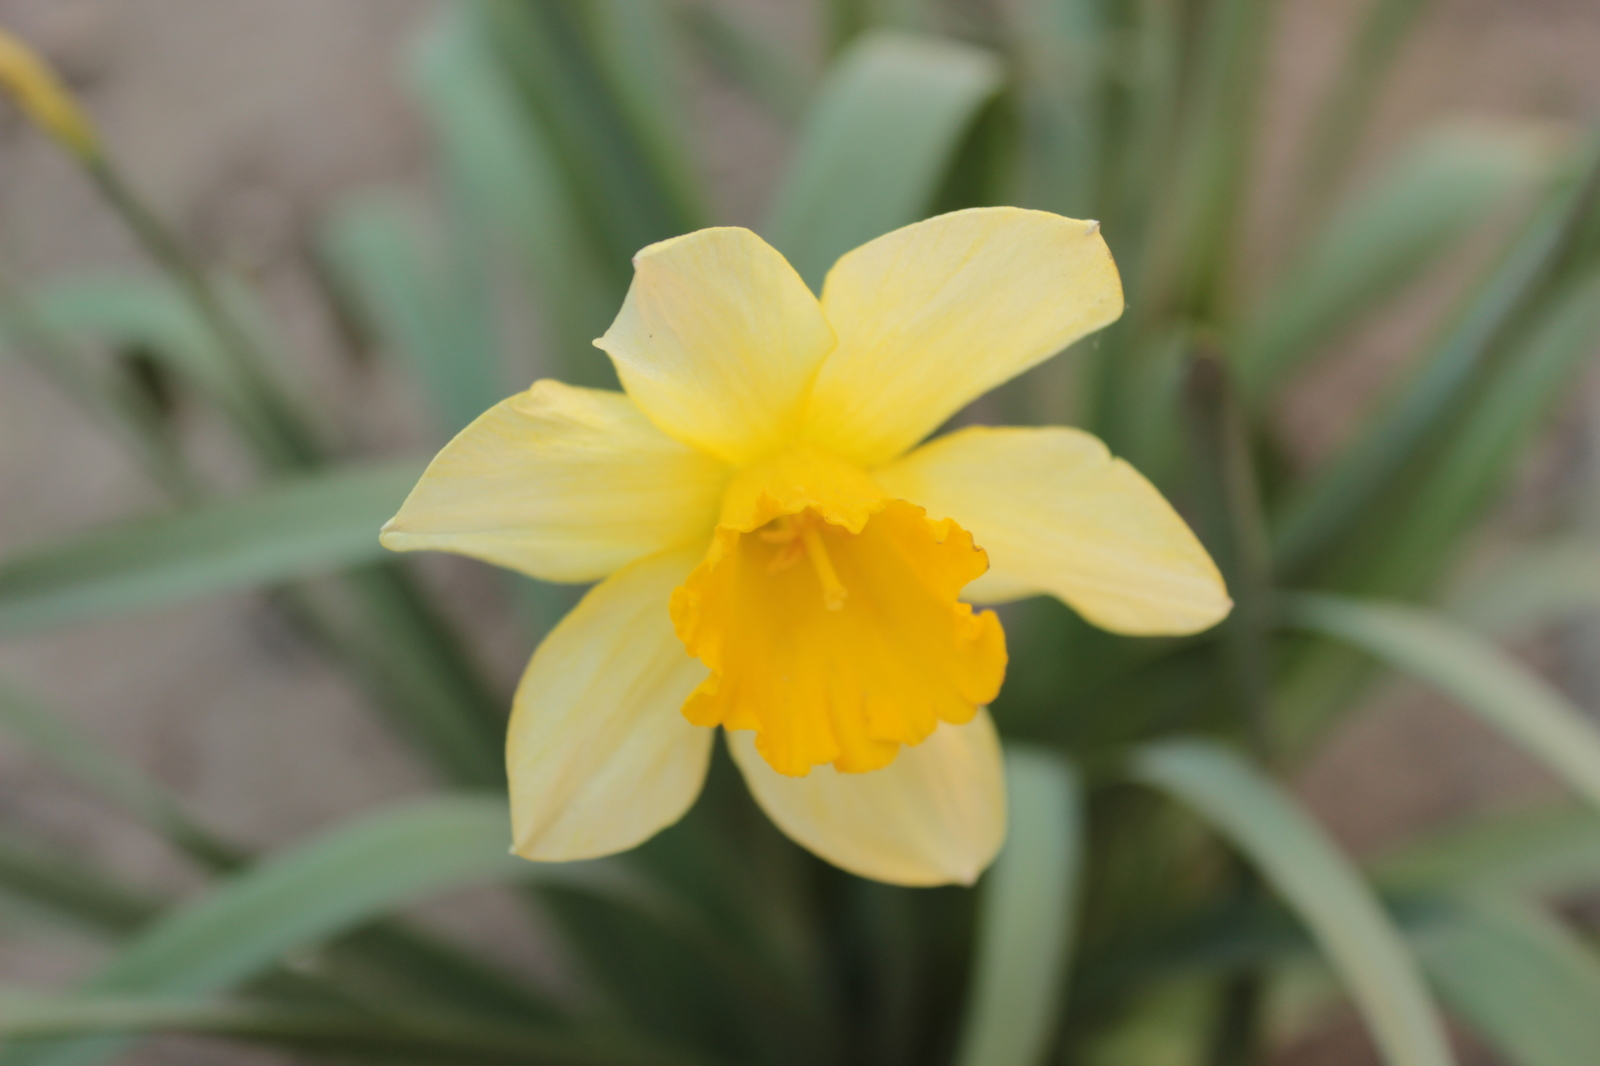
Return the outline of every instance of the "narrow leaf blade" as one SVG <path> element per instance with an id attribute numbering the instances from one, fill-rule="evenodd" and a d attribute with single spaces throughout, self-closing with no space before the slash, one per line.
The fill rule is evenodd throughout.
<path id="1" fill-rule="evenodd" d="M 1284 619 L 1289 626 L 1327 636 L 1353 646 L 1447 694 L 1542 763 L 1588 801 L 1600 807 L 1600 732 L 1558 691 L 1487 642 L 1434 613 L 1415 608 L 1335 596 L 1301 594 L 1288 599 Z"/>
<path id="2" fill-rule="evenodd" d="M 424 386 L 441 426 L 452 435 L 501 398 L 496 351 L 488 325 L 490 308 L 483 293 L 474 291 L 463 274 L 429 258 L 418 222 L 397 203 L 380 195 L 353 199 L 338 207 L 323 225 L 322 248 L 335 273 L 387 347 L 407 361 Z"/>
<path id="3" fill-rule="evenodd" d="M 189 906 L 174 911 L 136 937 L 83 987 L 98 993 L 199 995 L 226 989 L 260 975 L 288 953 L 348 931 L 420 897 L 448 890 L 499 882 L 544 881 L 619 893 L 631 891 L 619 868 L 603 863 L 533 864 L 508 854 L 509 824 L 503 799 L 444 795 L 356 819 L 245 871 Z M 33 1066 L 96 1062 L 115 1050 L 115 1041 L 95 1040 L 59 1045 L 12 1058 Z"/>
<path id="4" fill-rule="evenodd" d="M 1585 890 L 1600 881 L 1600 817 L 1587 805 L 1562 805 L 1482 819 L 1414 841 L 1378 859 L 1372 866 L 1373 877 L 1385 891 L 1403 895 L 1434 894 L 1450 891 L 1489 889 L 1499 892 L 1554 896 Z"/>
<path id="5" fill-rule="evenodd" d="M 979 905 L 979 925 L 973 981 L 957 1062 L 961 1066 L 1033 1066 L 1044 1061 L 1057 1020 L 1075 925 L 1083 846 L 1081 785 L 1072 767 L 1049 752 L 1012 747 L 1007 750 L 1008 830 L 1006 845 L 986 877 Z"/>
<path id="6" fill-rule="evenodd" d="M 1477 630 L 1495 636 L 1516 634 L 1530 627 L 1600 610 L 1600 542 L 1586 538 L 1563 538 L 1523 548 L 1461 588 L 1450 601 L 1451 615 Z"/>
<path id="7" fill-rule="evenodd" d="M 1600 958 L 1576 941 L 1559 923 L 1530 904 L 1503 897 L 1476 897 L 1453 902 L 1447 917 L 1418 936 L 1421 957 L 1434 982 L 1454 1009 L 1518 1066 L 1572 1066 L 1592 1058 L 1600 1044 Z"/>
<path id="8" fill-rule="evenodd" d="M 1238 756 L 1211 742 L 1177 740 L 1146 746 L 1135 758 L 1134 772 L 1142 781 L 1169 793 L 1199 811 L 1245 855 L 1307 925 L 1348 988 L 1390 1066 L 1449 1066 L 1453 1061 L 1438 1012 L 1403 939 L 1360 874 L 1317 825 L 1280 788 Z"/>
<path id="9" fill-rule="evenodd" d="M 513 1066 L 533 1062 L 555 1066 L 695 1066 L 704 1059 L 623 1038 L 546 1033 L 524 1027 L 510 1028 L 452 1015 L 408 1010 L 402 1015 L 377 1015 L 337 1009 L 239 1001 L 185 1000 L 98 995 L 45 995 L 10 992 L 0 996 L 0 1036 L 15 1039 L 62 1037 L 111 1032 L 180 1032 L 261 1041 L 302 1050 L 366 1061 Z"/>
<path id="10" fill-rule="evenodd" d="M 1492 206 L 1531 181 L 1548 161 L 1542 139 L 1527 131 L 1452 127 L 1431 131 L 1396 156 L 1370 182 L 1349 198 L 1311 241 L 1301 259 L 1262 301 L 1238 343 L 1236 361 L 1243 387 L 1257 399 L 1322 345 L 1392 298 L 1439 260 L 1439 256 L 1492 216 Z"/>
<path id="11" fill-rule="evenodd" d="M 0 635 L 17 635 L 127 611 L 162 606 L 185 599 L 370 562 L 385 556 L 376 539 L 382 523 L 391 517 L 420 472 L 420 464 L 407 462 L 382 466 L 351 468 L 272 484 L 239 497 L 96 531 L 16 555 L 0 564 Z"/>
<path id="12" fill-rule="evenodd" d="M 162 786 L 67 722 L 59 713 L 7 684 L 0 682 L 0 728 L 78 783 L 129 813 L 211 869 L 225 869 L 239 861 L 240 854 L 191 821 L 176 801 Z"/>
<path id="13" fill-rule="evenodd" d="M 824 83 L 806 121 L 795 156 L 775 202 L 766 232 L 814 290 L 838 256 L 874 237 L 917 220 L 928 208 L 964 131 L 980 107 L 1000 86 L 999 64 L 991 54 L 969 46 L 880 30 L 862 37 L 842 55 Z"/>
<path id="14" fill-rule="evenodd" d="M 546 129 L 522 106 L 517 89 L 498 52 L 494 27 L 482 4 L 444 6 L 422 35 L 411 65 L 410 84 L 432 125 L 458 212 L 471 216 L 491 247 L 507 246 L 528 271 L 539 292 L 542 316 L 549 320 L 555 369 L 563 379 L 582 384 L 610 384 L 603 360 L 588 345 L 603 330 L 626 288 L 626 275 L 604 269 L 606 253 L 583 220 L 580 205 L 567 185 Z"/>

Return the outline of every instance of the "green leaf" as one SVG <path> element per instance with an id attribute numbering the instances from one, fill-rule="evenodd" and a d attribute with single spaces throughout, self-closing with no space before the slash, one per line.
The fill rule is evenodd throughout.
<path id="1" fill-rule="evenodd" d="M 541 881 L 631 898 L 640 892 L 619 867 L 607 863 L 533 864 L 508 853 L 510 833 L 504 799 L 441 796 L 356 819 L 261 863 L 146 929 L 85 984 L 85 990 L 106 993 L 199 995 L 229 988 L 262 974 L 289 953 L 315 945 L 420 898 L 448 890 L 493 883 Z M 113 1048 L 97 1041 L 71 1045 L 16 1059 L 34 1066 L 98 1061 Z"/>
<path id="2" fill-rule="evenodd" d="M 669 6 L 656 0 L 590 0 L 590 28 L 597 62 L 636 134 L 680 220 L 692 225 L 706 213 L 690 148 L 693 142 L 686 120 L 687 110 L 673 46 L 676 42 Z"/>
<path id="3" fill-rule="evenodd" d="M 0 727 L 67 775 L 137 818 L 213 869 L 224 869 L 239 861 L 239 854 L 191 821 L 165 789 L 42 704 L 7 685 L 0 682 Z"/>
<path id="4" fill-rule="evenodd" d="M 1411 842 L 1375 860 L 1370 869 L 1384 891 L 1406 896 L 1483 888 L 1501 892 L 1547 896 L 1563 895 L 1589 888 L 1600 882 L 1600 819 L 1590 806 L 1561 804 L 1557 806 L 1477 819 L 1465 826 L 1450 829 Z"/>
<path id="5" fill-rule="evenodd" d="M 1180 740 L 1148 745 L 1137 753 L 1132 770 L 1141 781 L 1172 794 L 1198 811 L 1238 848 L 1309 928 L 1345 984 L 1390 1066 L 1449 1066 L 1453 1061 L 1439 1015 L 1401 936 L 1356 868 L 1282 789 L 1233 752 L 1209 742 Z"/>
<path id="6" fill-rule="evenodd" d="M 1347 199 L 1310 242 L 1300 259 L 1259 302 L 1257 311 L 1243 328 L 1234 355 L 1241 384 L 1253 400 L 1260 401 L 1283 377 L 1440 262 L 1441 255 L 1493 216 L 1490 209 L 1549 165 L 1547 140 L 1528 130 L 1452 126 L 1428 132 L 1389 161 L 1373 179 Z"/>
<path id="7" fill-rule="evenodd" d="M 71 1036 L 110 1032 L 180 1032 L 262 1041 L 311 1052 L 365 1061 L 519 1066 L 531 1062 L 559 1066 L 693 1066 L 707 1060 L 618 1036 L 581 1036 L 547 1033 L 423 1011 L 377 1015 L 325 1008 L 233 1001 L 196 1001 L 120 996 L 63 995 L 49 996 L 11 991 L 0 995 L 0 1036 L 15 1039 Z"/>
<path id="8" fill-rule="evenodd" d="M 44 707 L 0 683 L 0 726 L 82 785 L 115 804 L 214 872 L 230 871 L 242 865 L 247 855 L 190 820 L 176 799 L 161 786 Z M 331 951 L 331 968 L 366 979 L 376 974 L 386 995 L 398 988 L 416 994 L 419 985 L 436 1004 L 451 998 L 464 1000 L 478 1010 L 498 1008 L 525 1018 L 544 1007 L 518 984 L 457 949 L 395 923 L 372 923 Z M 152 916 L 158 904 L 109 882 L 102 874 L 25 846 L 0 844 L 0 889 L 101 933 L 126 934 Z"/>
<path id="9" fill-rule="evenodd" d="M 40 314 L 32 301 L 0 270 L 0 335 L 8 347 L 40 369 L 102 427 L 111 430 L 130 446 L 153 481 L 175 500 L 192 497 L 196 487 L 178 452 L 178 442 L 160 402 L 150 389 L 140 386 L 124 368 L 113 370 L 97 363 L 94 354 Z"/>
<path id="10" fill-rule="evenodd" d="M 1508 359 L 1522 330 L 1563 282 L 1584 235 L 1600 206 L 1600 149 L 1589 152 L 1586 175 L 1576 188 L 1564 190 L 1543 205 L 1426 357 L 1416 373 L 1356 434 L 1350 444 L 1284 505 L 1275 533 L 1274 556 L 1280 574 L 1296 573 L 1346 539 L 1366 520 L 1386 530 L 1392 523 L 1388 512 L 1376 506 L 1415 463 L 1432 455 L 1432 448 L 1497 360 Z"/>
<path id="11" fill-rule="evenodd" d="M 505 784 L 503 745 L 507 700 L 485 681 L 468 649 L 415 582 L 393 560 L 349 569 L 338 584 L 356 604 L 355 618 L 343 621 L 315 615 L 297 589 L 279 593 L 278 602 L 338 654 L 397 728 L 435 768 L 443 780 L 460 787 L 503 791 Z"/>
<path id="12" fill-rule="evenodd" d="M 1081 785 L 1074 770 L 1061 759 L 1044 751 L 1009 746 L 1007 750 L 1008 826 L 1006 845 L 985 877 L 979 903 L 978 932 L 971 990 L 956 1062 L 961 1066 L 1033 1066 L 1044 1061 L 1058 1020 L 1075 926 L 1081 874 L 1083 841 Z"/>
<path id="13" fill-rule="evenodd" d="M 1239 228 L 1249 182 L 1247 177 L 1266 65 L 1273 5 L 1269 0 L 1217 0 L 1197 10 L 1186 34 L 1194 40 L 1193 55 L 1185 57 L 1192 69 L 1179 87 L 1179 113 L 1173 130 L 1178 145 L 1166 187 L 1169 195 L 1159 211 L 1171 222 L 1163 243 L 1168 257 L 1153 264 L 1154 281 L 1143 298 L 1172 303 L 1182 312 L 1207 321 L 1226 313 L 1227 288 L 1241 244 Z"/>
<path id="14" fill-rule="evenodd" d="M 1416 938 L 1422 961 L 1447 1002 L 1516 1066 L 1570 1066 L 1591 1060 L 1600 1045 L 1600 959 L 1553 919 L 1529 904 L 1507 897 L 1476 895 L 1451 901 L 1445 917 L 1428 925 Z"/>
<path id="15" fill-rule="evenodd" d="M 568 191 L 553 149 L 537 121 L 522 109 L 517 91 L 502 64 L 481 4 L 444 5 L 422 35 L 411 65 L 411 85 L 431 123 L 450 184 L 454 209 L 462 225 L 476 225 L 489 248 L 507 247 L 528 270 L 539 292 L 541 317 L 550 324 L 555 369 L 564 380 L 593 385 L 611 384 L 605 363 L 588 345 L 604 329 L 625 291 L 626 275 L 603 267 L 604 254 L 582 222 L 578 205 Z"/>
<path id="16" fill-rule="evenodd" d="M 34 306 L 44 322 L 65 333 L 100 337 L 120 347 L 142 348 L 168 363 L 177 372 L 200 385 L 226 404 L 241 405 L 249 402 L 242 383 L 220 351 L 216 338 L 174 285 L 158 280 L 113 276 L 91 276 L 56 282 L 33 292 Z"/>
<path id="17" fill-rule="evenodd" d="M 1600 333 L 1600 274 L 1572 287 L 1518 343 L 1516 358 L 1499 363 L 1472 404 L 1441 443 L 1439 457 L 1420 474 L 1414 486 L 1403 486 L 1403 503 L 1387 514 L 1383 535 L 1375 539 L 1371 562 L 1361 569 L 1361 587 L 1399 595 L 1422 591 L 1454 556 L 1449 547 L 1459 543 L 1514 474 L 1517 461 L 1548 423 L 1553 408 L 1566 396 L 1580 373 L 1591 363 Z"/>
<path id="18" fill-rule="evenodd" d="M 588 886 L 624 886 L 620 870 L 603 864 L 533 864 L 508 854 L 509 828 L 504 799 L 445 795 L 415 802 L 350 821 L 260 863 L 149 929 L 88 982 L 87 987 L 104 991 L 201 993 L 234 985 L 260 973 L 290 951 L 320 941 L 416 899 L 448 890 L 491 883 L 541 881 Z"/>
<path id="19" fill-rule="evenodd" d="M 1527 629 L 1600 609 L 1600 542 L 1574 537 L 1558 539 L 1520 549 L 1465 585 L 1450 599 L 1450 613 L 1478 630 L 1497 636 L 1517 634 Z"/>
<path id="20" fill-rule="evenodd" d="M 839 255 L 875 237 L 919 219 L 928 210 L 964 134 L 982 104 L 1000 88 L 1001 68 L 991 53 L 952 42 L 880 30 L 861 37 L 844 52 L 829 73 L 810 112 L 765 230 L 771 240 L 815 290 Z"/>
<path id="21" fill-rule="evenodd" d="M 436 254 L 430 257 L 415 216 L 391 198 L 369 195 L 345 202 L 325 220 L 321 245 L 333 271 L 385 344 L 408 361 L 423 385 L 442 427 L 452 436 L 504 396 L 498 373 L 498 356 L 490 326 L 491 307 L 482 286 L 469 284 L 467 271 L 446 269 Z"/>
<path id="22" fill-rule="evenodd" d="M 1116 60 L 1108 38 L 1109 11 L 1093 0 L 1025 0 L 1008 19 L 1008 36 L 1024 75 L 1018 79 L 1018 92 L 1024 135 L 1021 139 L 1021 203 L 1075 217 L 1096 217 L 1095 196 L 1100 180 L 1107 127 L 1102 110 L 1107 73 Z"/>
<path id="23" fill-rule="evenodd" d="M 1080 1058 L 1071 1061 L 1090 1066 L 1201 1066 L 1210 1030 L 1214 1029 L 1214 996 L 1211 982 L 1194 979 L 1156 982 L 1136 990 L 1126 1003 L 1120 1003 L 1113 1017 L 1092 1036 Z"/>
<path id="24" fill-rule="evenodd" d="M 275 483 L 234 498 L 100 530 L 18 554 L 0 564 L 0 634 L 15 635 L 137 609 L 157 607 L 186 599 L 368 562 L 385 555 L 377 541 L 378 529 L 397 509 L 420 472 L 419 464 L 411 463 L 348 469 Z"/>
<path id="25" fill-rule="evenodd" d="M 1527 752 L 1586 799 L 1600 808 L 1600 733 L 1585 715 L 1559 692 L 1485 640 L 1454 625 L 1437 613 L 1410 607 L 1325 595 L 1298 594 L 1285 598 L 1283 620 L 1286 626 L 1324 635 L 1357 648 L 1449 696 Z"/>
<path id="26" fill-rule="evenodd" d="M 522 3 L 515 0 L 483 0 L 479 5 L 499 58 L 514 84 L 521 113 L 538 125 L 568 196 L 600 256 L 600 266 L 625 284 L 630 257 L 647 244 L 700 227 L 703 210 L 686 187 L 675 160 L 662 155 L 663 135 L 647 125 L 656 110 L 640 100 L 640 83 L 617 67 L 624 59 L 613 36 L 615 16 L 629 14 L 613 4 Z M 633 11 L 639 18 L 650 18 L 649 11 Z"/>
<path id="27" fill-rule="evenodd" d="M 114 276 L 79 278 L 52 284 L 31 294 L 34 309 L 47 328 L 74 337 L 94 336 L 117 348 L 148 353 L 219 406 L 247 440 L 269 461 L 290 466 L 301 465 L 307 441 L 295 436 L 305 430 L 297 414 L 288 412 L 276 381 L 260 380 L 241 366 L 182 289 L 171 282 Z M 228 289 L 224 294 L 232 317 L 252 328 L 246 340 L 254 349 L 269 350 L 264 315 L 242 290 Z"/>
<path id="28" fill-rule="evenodd" d="M 804 111 L 809 91 L 804 75 L 796 68 L 791 51 L 774 47 L 743 24 L 742 20 L 724 10 L 716 3 L 701 0 L 681 5 L 678 13 L 686 31 L 710 65 L 760 104 L 773 116 L 787 125 L 797 122 Z"/>
<path id="29" fill-rule="evenodd" d="M 160 911 L 161 901 L 110 880 L 104 873 L 68 856 L 60 855 L 36 843 L 8 834 L 0 834 L 0 893 L 54 919 L 100 936 L 118 937 L 128 935 L 144 925 Z"/>
<path id="30" fill-rule="evenodd" d="M 1303 212 L 1318 215 L 1327 196 L 1336 190 L 1352 159 L 1358 155 L 1355 146 L 1396 57 L 1429 0 L 1370 0 L 1360 26 L 1352 37 L 1337 76 L 1313 118 L 1300 179 Z"/>
<path id="31" fill-rule="evenodd" d="M 825 45 L 830 56 L 840 51 L 865 31 L 872 22 L 873 0 L 825 0 Z"/>

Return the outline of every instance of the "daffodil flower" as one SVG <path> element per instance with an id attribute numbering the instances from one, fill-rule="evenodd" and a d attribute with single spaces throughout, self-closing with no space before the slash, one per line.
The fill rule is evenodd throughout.
<path id="1" fill-rule="evenodd" d="M 917 445 L 967 403 L 1117 318 L 1123 305 L 1118 274 L 1096 224 L 1011 207 L 957 211 L 896 230 L 841 257 L 816 298 L 780 254 L 744 228 L 705 229 L 644 248 L 619 317 L 597 344 L 613 359 L 625 393 L 542 382 L 486 412 L 442 450 L 382 536 L 388 548 L 457 551 L 552 582 L 599 582 L 539 646 L 518 688 L 507 741 L 515 852 L 533 860 L 575 860 L 630 849 L 681 818 L 700 792 L 718 725 L 757 802 L 790 837 L 832 863 L 863 876 L 910 886 L 974 881 L 1004 839 L 1005 799 L 999 742 L 985 707 L 999 692 L 1007 657 L 997 616 L 969 607 L 1043 593 L 1057 596 L 1094 624 L 1124 634 L 1184 634 L 1214 625 L 1231 606 L 1215 566 L 1182 520 L 1148 482 L 1090 435 L 1070 428 L 969 428 Z"/>

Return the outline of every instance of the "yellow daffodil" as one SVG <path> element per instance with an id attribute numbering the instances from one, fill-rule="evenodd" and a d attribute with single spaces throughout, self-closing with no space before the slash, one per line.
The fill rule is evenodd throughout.
<path id="1" fill-rule="evenodd" d="M 967 403 L 1121 315 L 1120 279 L 1096 224 L 1013 207 L 959 211 L 905 227 L 849 252 L 829 272 L 819 301 L 777 251 L 743 228 L 711 228 L 649 246 L 635 258 L 635 277 L 616 322 L 596 344 L 613 358 L 624 394 L 541 382 L 485 413 L 439 453 L 382 537 L 388 548 L 458 551 L 550 581 L 599 582 L 538 648 L 518 689 L 507 743 L 516 853 L 535 860 L 574 860 L 627 850 L 681 818 L 701 789 L 717 725 L 758 803 L 790 837 L 840 867 L 879 880 L 916 886 L 975 880 L 1004 838 L 1005 802 L 999 743 L 984 706 L 998 694 L 1007 658 L 998 618 L 968 607 L 1048 592 L 1099 626 L 1125 634 L 1186 634 L 1214 625 L 1230 608 L 1218 571 L 1183 521 L 1148 482 L 1090 435 L 1070 428 L 968 428 L 916 445 Z"/>

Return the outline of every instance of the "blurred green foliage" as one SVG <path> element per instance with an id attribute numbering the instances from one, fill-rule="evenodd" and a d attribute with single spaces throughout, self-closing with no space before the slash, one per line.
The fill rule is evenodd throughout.
<path id="1" fill-rule="evenodd" d="M 1338 71 L 1294 149 L 1299 163 L 1267 268 L 1245 262 L 1244 220 L 1261 207 L 1254 163 L 1275 5 L 1268 0 L 816 0 L 816 57 L 759 29 L 742 6 L 702 0 L 458 0 L 443 3 L 409 62 L 411 92 L 435 134 L 439 197 L 427 211 L 381 190 L 353 198 L 321 221 L 322 279 L 356 353 L 379 353 L 416 384 L 440 441 L 535 372 L 586 385 L 614 380 L 591 346 L 621 301 L 637 248 L 715 220 L 682 93 L 686 67 L 709 68 L 794 139 L 760 228 L 815 286 L 834 257 L 867 239 L 940 210 L 1006 202 L 1100 220 L 1123 274 L 1130 309 L 1119 323 L 1004 390 L 971 418 L 1080 422 L 1141 468 L 1183 509 L 1225 570 L 1239 608 L 1218 630 L 1183 640 L 1129 640 L 1091 629 L 1052 600 L 1007 611 L 1014 669 L 994 713 L 1009 741 L 1011 842 L 976 890 L 902 890 L 858 881 L 802 853 L 761 819 L 723 759 L 689 819 L 627 857 L 556 867 L 507 858 L 501 749 L 508 692 L 484 672 L 409 567 L 379 550 L 374 532 L 405 494 L 419 463 L 354 461 L 337 422 L 292 377 L 282 340 L 247 290 L 200 267 L 108 161 L 89 172 L 161 269 L 148 275 L 0 286 L 0 321 L 9 350 L 36 363 L 139 458 L 170 507 L 0 559 L 0 635 L 10 637 L 255 585 L 339 665 L 439 782 L 438 796 L 360 817 L 265 857 L 220 839 L 175 796 L 20 692 L 0 686 L 0 729 L 176 846 L 212 884 L 195 898 L 157 899 L 31 838 L 0 837 L 0 900 L 104 943 L 104 963 L 74 990 L 0 993 L 1 1063 L 106 1062 L 136 1033 L 183 1031 L 271 1045 L 337 1061 L 604 1064 L 1241 1064 L 1260 1060 L 1271 1035 L 1345 996 L 1395 1066 L 1450 1063 L 1442 1011 L 1519 1066 L 1585 1066 L 1600 1047 L 1600 963 L 1587 928 L 1551 904 L 1600 887 L 1600 739 L 1591 718 L 1492 642 L 1600 607 L 1600 546 L 1571 531 L 1506 552 L 1498 569 L 1467 579 L 1461 567 L 1488 510 L 1600 341 L 1600 130 L 1432 128 L 1357 174 L 1351 161 L 1422 0 L 1369 0 Z M 1546 766 L 1586 803 L 1471 823 L 1360 869 L 1274 780 L 1305 762 L 1386 669 L 1441 691 Z M 1281 395 L 1397 299 L 1425 284 L 1456 285 L 1455 296 L 1345 443 L 1310 470 L 1283 461 Z M 549 938 L 566 976 L 533 983 L 396 913 L 421 897 L 481 884 L 507 886 Z M 172 431 L 171 394 L 216 412 L 255 461 L 255 485 L 224 491 L 210 483 Z M 519 582 L 533 641 L 571 597 Z M 507 338 L 527 305 L 540 332 L 536 366 Z M 1478 273 L 1463 279 L 1461 249 L 1482 249 Z"/>

